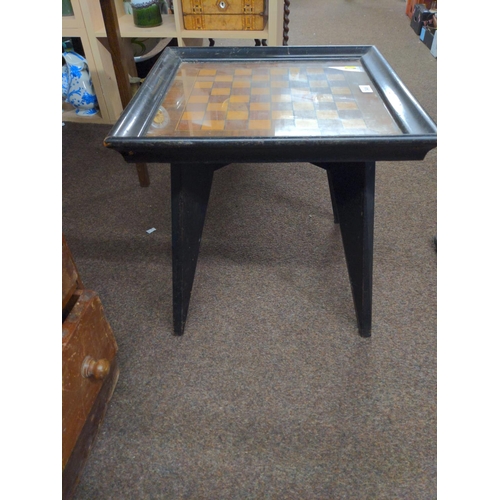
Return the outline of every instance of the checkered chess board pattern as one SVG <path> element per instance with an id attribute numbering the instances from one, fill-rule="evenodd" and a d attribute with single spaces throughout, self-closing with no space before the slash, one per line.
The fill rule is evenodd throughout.
<path id="1" fill-rule="evenodd" d="M 182 63 L 146 135 L 182 137 L 287 136 L 396 135 L 403 134 L 389 112 L 369 77 L 357 61 L 278 62 L 226 62 Z"/>

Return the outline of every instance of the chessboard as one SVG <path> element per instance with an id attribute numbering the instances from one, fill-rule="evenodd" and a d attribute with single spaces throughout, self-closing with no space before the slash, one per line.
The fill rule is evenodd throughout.
<path id="1" fill-rule="evenodd" d="M 192 137 L 238 137 L 251 136 L 274 137 L 398 135 L 403 133 L 391 114 L 370 78 L 359 61 L 312 61 L 212 62 L 182 62 L 147 132 L 147 136 Z"/>

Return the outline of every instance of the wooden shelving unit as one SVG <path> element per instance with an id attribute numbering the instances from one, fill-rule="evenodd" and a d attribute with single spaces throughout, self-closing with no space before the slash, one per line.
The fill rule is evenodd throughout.
<path id="1" fill-rule="evenodd" d="M 74 16 L 62 16 L 62 36 L 80 38 L 82 42 L 98 101 L 100 112 L 92 117 L 78 117 L 73 110 L 63 111 L 63 120 L 112 124 L 117 120 L 123 109 L 121 103 L 112 61 L 107 45 L 106 33 L 99 0 L 71 0 Z M 268 22 L 262 31 L 224 31 L 188 30 L 184 29 L 181 0 L 174 0 L 174 15 L 162 15 L 163 21 L 162 25 L 154 28 L 139 28 L 134 25 L 132 15 L 126 14 L 122 0 L 114 0 L 122 38 L 177 38 L 179 46 L 197 44 L 203 39 L 243 39 L 251 41 L 255 39 L 266 39 L 269 46 L 280 46 L 283 42 L 283 26 L 284 0 L 268 0 Z"/>

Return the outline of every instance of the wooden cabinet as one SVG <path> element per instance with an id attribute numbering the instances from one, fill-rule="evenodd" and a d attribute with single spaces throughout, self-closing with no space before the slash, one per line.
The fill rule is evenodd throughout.
<path id="1" fill-rule="evenodd" d="M 74 16 L 62 16 L 62 36 L 67 37 L 77 37 L 81 39 L 99 104 L 100 112 L 92 117 L 78 117 L 73 110 L 63 111 L 63 120 L 74 121 L 97 122 L 111 124 L 117 120 L 123 110 L 120 99 L 116 77 L 113 68 L 113 63 L 108 49 L 105 28 L 99 0 L 71 0 Z M 254 39 L 266 39 L 269 46 L 279 46 L 283 44 L 284 5 L 290 3 L 286 0 L 267 0 L 267 16 L 262 30 L 227 30 L 201 29 L 189 30 L 185 28 L 181 0 L 173 0 L 174 15 L 162 15 L 163 24 L 153 28 L 140 28 L 135 26 L 132 15 L 126 14 L 122 0 L 114 0 L 117 14 L 121 37 L 128 39 L 133 38 L 177 38 L 179 46 L 190 45 L 192 40 L 213 39 L 247 39 L 251 45 Z"/>
<path id="2" fill-rule="evenodd" d="M 67 500 L 71 497 L 96 435 L 117 381 L 119 372 L 116 361 L 117 345 L 111 328 L 105 317 L 101 302 L 96 292 L 84 288 L 70 251 L 63 236 L 62 267 L 62 290 L 63 302 L 62 313 L 63 317 L 62 328 L 62 460 L 63 498 Z"/>
<path id="3" fill-rule="evenodd" d="M 182 7 L 184 23 L 184 27 L 191 30 L 205 30 L 210 29 L 217 30 L 260 31 L 264 29 L 266 20 L 266 0 L 182 0 Z"/>

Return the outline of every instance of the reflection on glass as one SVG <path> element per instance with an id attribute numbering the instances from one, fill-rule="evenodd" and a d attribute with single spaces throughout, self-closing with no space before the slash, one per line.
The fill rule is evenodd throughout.
<path id="1" fill-rule="evenodd" d="M 370 79 L 358 61 L 337 61 L 305 62 L 232 62 L 182 63 L 147 134 L 151 136 L 194 137 L 228 137 L 241 136 L 284 137 L 365 135 L 395 135 L 402 134 Z"/>
<path id="2" fill-rule="evenodd" d="M 71 3 L 71 0 L 62 0 L 62 15 L 65 16 L 73 16 L 74 14 Z"/>

